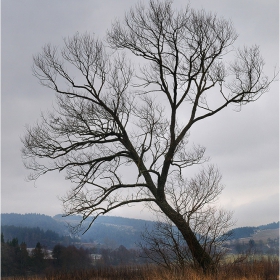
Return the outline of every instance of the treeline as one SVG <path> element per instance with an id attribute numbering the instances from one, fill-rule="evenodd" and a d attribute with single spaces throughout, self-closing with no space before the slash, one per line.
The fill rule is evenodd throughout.
<path id="1" fill-rule="evenodd" d="M 5 242 L 3 234 L 1 234 L 1 277 L 6 276 L 10 276 L 25 275 L 28 273 L 37 273 L 41 271 L 44 267 L 44 252 L 42 246 L 38 241 L 35 248 L 31 251 L 31 254 L 28 253 L 26 244 L 23 242 L 19 244 L 18 239 L 14 238 L 10 241 Z"/>
<path id="2" fill-rule="evenodd" d="M 18 239 L 19 243 L 24 242 L 26 243 L 27 247 L 35 247 L 38 240 L 48 248 L 53 248 L 53 246 L 59 243 L 63 245 L 68 245 L 79 242 L 86 243 L 93 243 L 113 247 L 119 247 L 122 243 L 125 247 L 130 248 L 135 247 L 135 244 L 140 241 L 140 229 L 137 233 L 133 229 L 119 226 L 108 226 L 100 223 L 96 223 L 83 235 L 78 238 L 74 238 L 69 235 L 61 235 L 53 231 L 48 229 L 44 230 L 38 227 L 29 227 L 13 226 L 1 225 L 1 231 L 7 240 L 11 240 L 15 235 Z"/>
<path id="3" fill-rule="evenodd" d="M 226 247 L 231 251 L 228 252 L 235 254 L 248 254 L 248 252 L 251 256 L 252 254 L 265 255 L 274 255 L 278 256 L 279 254 L 279 238 L 278 238 L 273 239 L 269 238 L 265 241 L 261 240 L 254 241 L 256 240 L 251 239 L 247 242 L 238 240 L 234 240 L 229 243 L 224 245 Z"/>
<path id="4" fill-rule="evenodd" d="M 37 242 L 34 248 L 29 251 L 25 242 L 19 242 L 19 238 L 14 238 L 5 242 L 3 232 L 1 235 L 1 276 L 25 276 L 34 274 L 54 275 L 58 272 L 61 273 L 75 271 L 86 271 L 94 268 L 96 269 L 109 267 L 128 266 L 135 267 L 138 265 L 150 263 L 152 261 L 145 258 L 145 254 L 140 250 L 130 248 L 128 249 L 122 245 L 113 249 L 97 246 L 93 248 L 86 249 L 72 245 L 55 244 L 50 251 L 44 246 L 42 242 Z M 242 242 L 238 240 L 234 240 L 225 245 L 233 254 L 254 255 L 254 254 L 279 255 L 279 238 L 273 239 L 268 238 L 266 242 L 250 240 L 246 242 Z"/>
<path id="5" fill-rule="evenodd" d="M 84 271 L 89 269 L 125 265 L 137 265 L 147 263 L 147 260 L 141 257 L 140 250 L 132 249 L 128 249 L 122 245 L 115 249 L 109 248 L 97 248 L 86 249 L 72 245 L 65 246 L 61 244 L 56 244 L 51 250 L 47 250 L 43 243 L 37 242 L 35 248 L 29 250 L 25 242 L 19 242 L 18 238 L 14 238 L 10 241 L 5 241 L 3 233 L 1 233 L 1 276 L 22 276 L 42 274 L 54 274 L 58 272 Z"/>
<path id="6" fill-rule="evenodd" d="M 25 243 L 19 243 L 18 239 L 14 238 L 10 241 L 5 242 L 3 232 L 1 235 L 1 277 L 8 276 L 22 276 L 45 273 L 47 271 L 67 271 L 87 269 L 91 267 L 92 263 L 89 252 L 82 248 L 77 248 L 72 245 L 68 246 L 56 245 L 51 252 L 49 251 L 38 242 L 37 243 L 34 249 L 29 252 Z"/>
<path id="7" fill-rule="evenodd" d="M 257 230 L 259 228 L 255 227 L 239 227 L 241 228 L 237 228 L 233 230 L 232 231 L 231 239 L 236 239 L 248 237 L 252 236 Z"/>
<path id="8" fill-rule="evenodd" d="M 126 266 L 130 266 L 144 264 L 148 263 L 149 261 L 143 257 L 144 255 L 140 249 L 131 249 L 133 248 L 127 249 L 125 246 L 121 245 L 119 247 L 114 249 L 110 248 L 95 248 L 90 251 L 91 252 L 93 256 L 99 256 L 99 258 L 95 259 L 94 262 L 95 267 L 121 266 L 125 265 Z"/>
<path id="9" fill-rule="evenodd" d="M 236 228 L 231 231 L 232 235 L 231 234 L 231 239 L 236 239 L 249 237 L 259 230 L 274 229 L 279 229 L 279 222 L 274 222 L 266 225 L 262 225 L 257 227 L 240 227 Z"/>
<path id="10" fill-rule="evenodd" d="M 69 236 L 62 236 L 57 233 L 53 231 L 48 229 L 44 230 L 38 227 L 31 228 L 27 227 L 7 226 L 3 225 L 5 226 L 1 226 L 1 232 L 5 237 L 6 240 L 11 240 L 16 236 L 19 243 L 25 243 L 27 247 L 31 247 L 34 248 L 39 240 L 46 248 L 53 248 L 54 245 L 59 243 L 64 245 L 68 245 L 74 242 L 77 242 L 78 240 Z"/>
<path id="11" fill-rule="evenodd" d="M 135 243 L 139 243 L 141 239 L 141 233 L 144 227 L 153 227 L 154 223 L 155 222 L 136 219 L 133 219 L 118 217 L 103 216 L 98 218 L 85 234 L 82 234 L 92 220 L 88 219 L 86 220 L 81 229 L 81 233 L 77 234 L 81 242 L 88 243 L 93 243 L 105 244 L 109 240 L 114 240 L 115 246 L 123 245 L 127 248 L 131 248 L 135 247 Z M 80 223 L 81 217 L 78 216 L 64 217 L 57 215 L 53 217 L 39 214 L 17 214 L 14 213 L 10 214 L 1 214 L 1 222 L 2 226 L 30 227 L 38 227 L 44 231 L 49 230 L 53 231 L 61 235 L 69 235 L 70 233 L 68 225 L 74 226 Z M 12 236 L 18 236 L 16 233 Z"/>
<path id="12" fill-rule="evenodd" d="M 262 230 L 269 229 L 279 229 L 279 222 L 275 223 L 277 222 L 272 222 L 274 223 L 268 223 L 270 224 L 258 226 L 258 229 Z"/>
<path id="13" fill-rule="evenodd" d="M 51 217 L 43 214 L 30 213 L 26 214 L 9 213 L 9 214 L 2 213 L 1 216 L 1 225 L 12 226 L 23 227 L 27 227 L 34 228 L 38 227 L 43 230 L 50 230 L 55 232 L 61 235 L 67 234 L 68 230 L 65 226 L 65 223 L 62 223 L 57 221 Z"/>

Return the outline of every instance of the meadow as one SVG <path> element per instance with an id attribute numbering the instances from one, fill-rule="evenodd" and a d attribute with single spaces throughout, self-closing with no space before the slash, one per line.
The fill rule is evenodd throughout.
<path id="1" fill-rule="evenodd" d="M 196 269 L 189 267 L 184 270 L 172 271 L 168 271 L 157 266 L 139 266 L 111 267 L 87 270 L 87 271 L 62 272 L 48 271 L 43 275 L 14 277 L 4 277 L 1 279 L 10 280 L 90 280 L 166 280 L 212 280 L 274 280 L 279 279 L 279 257 L 265 257 L 254 260 L 249 260 L 239 263 L 228 263 L 220 266 L 216 274 L 210 275 L 206 275 Z"/>

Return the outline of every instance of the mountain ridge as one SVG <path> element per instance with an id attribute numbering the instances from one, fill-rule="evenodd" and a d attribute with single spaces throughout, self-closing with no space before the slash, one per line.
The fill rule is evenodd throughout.
<path id="1" fill-rule="evenodd" d="M 78 238 L 80 242 L 100 244 L 107 244 L 114 247 L 115 246 L 123 245 L 128 248 L 134 248 L 135 244 L 140 242 L 141 238 L 141 233 L 147 228 L 153 227 L 156 222 L 147 220 L 121 217 L 119 216 L 99 216 L 89 229 L 82 235 L 81 233 L 74 236 L 71 233 L 67 224 L 76 225 L 81 221 L 81 216 L 68 216 L 64 218 L 62 214 L 58 214 L 52 217 L 44 214 L 28 213 L 29 214 L 6 213 L 1 213 L 1 227 L 6 226 L 11 226 L 23 228 L 39 228 L 44 231 L 50 230 L 62 236 L 69 236 Z M 231 239 L 250 238 L 254 236 L 258 232 L 265 230 L 272 230 L 279 229 L 279 222 L 273 222 L 268 224 L 255 227 L 239 227 L 232 229 L 232 234 Z M 84 221 L 84 227 L 80 230 L 84 231 L 92 220 L 89 218 Z M 5 229 L 7 234 L 7 227 Z"/>

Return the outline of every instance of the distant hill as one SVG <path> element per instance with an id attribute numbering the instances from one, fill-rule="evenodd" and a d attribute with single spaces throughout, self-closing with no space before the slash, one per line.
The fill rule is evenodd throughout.
<path id="1" fill-rule="evenodd" d="M 1 225 L 1 232 L 4 237 L 4 241 L 10 241 L 14 238 L 17 238 L 20 245 L 24 241 L 28 249 L 29 248 L 34 248 L 39 241 L 44 247 L 51 249 L 56 245 L 59 244 L 67 246 L 73 243 L 79 241 L 74 239 L 69 236 L 63 236 L 53 231 L 49 230 L 43 230 L 38 227 L 22 227 L 10 225 Z"/>
<path id="2" fill-rule="evenodd" d="M 122 217 L 100 216 L 89 229 L 89 230 L 82 234 L 87 228 L 91 221 L 91 219 L 87 219 L 84 223 L 80 233 L 71 237 L 78 237 L 81 243 L 91 243 L 107 245 L 109 247 L 117 247 L 121 245 L 125 246 L 127 248 L 132 248 L 136 246 L 136 243 L 140 242 L 141 238 L 141 233 L 144 229 L 153 226 L 154 222 L 145 220 L 124 218 Z M 67 236 L 71 235 L 68 225 L 78 225 L 82 217 L 78 216 L 62 217 L 62 215 L 55 215 L 54 217 L 38 214 L 20 214 L 12 213 L 10 214 L 1 214 L 1 220 L 2 232 L 5 226 L 11 226 L 26 228 L 39 228 L 45 231 L 50 230 L 62 236 Z M 8 228 L 6 227 L 5 231 L 8 235 Z M 14 228 L 12 232 L 16 232 Z"/>
<path id="3" fill-rule="evenodd" d="M 44 231 L 49 230 L 53 231 L 61 235 L 63 235 L 68 234 L 68 230 L 65 225 L 64 223 L 61 223 L 57 221 L 50 216 L 45 215 L 41 214 L 32 213 L 24 214 L 10 213 L 8 214 L 4 213 L 6 214 L 1 214 L 1 225 L 10 226 L 23 227 L 27 227 L 34 228 L 38 227 Z"/>
<path id="4" fill-rule="evenodd" d="M 99 216 L 89 229 L 83 234 L 82 234 L 88 227 L 92 219 L 85 220 L 79 236 L 82 242 L 88 242 L 100 244 L 105 244 L 118 247 L 119 245 L 123 245 L 127 248 L 131 248 L 135 247 L 136 243 L 139 243 L 141 239 L 141 234 L 145 227 L 149 228 L 154 226 L 155 222 L 144 220 L 119 217 L 107 216 Z M 56 221 L 67 223 L 73 225 L 77 225 L 81 220 L 81 216 L 62 217 L 61 215 L 57 215 L 53 217 Z"/>
<path id="5" fill-rule="evenodd" d="M 261 231 L 268 230 L 273 230 L 275 233 L 277 228 L 279 231 L 279 222 L 275 223 L 275 222 L 272 223 L 266 225 L 262 225 L 257 227 L 239 227 L 232 230 L 232 234 L 231 239 L 236 239 L 253 237 L 256 233 Z"/>
<path id="6" fill-rule="evenodd" d="M 80 242 L 100 244 L 110 247 L 117 247 L 121 245 L 125 246 L 127 248 L 133 248 L 141 239 L 141 233 L 144 231 L 145 227 L 150 228 L 154 226 L 155 222 L 146 220 L 107 216 L 100 216 L 93 224 L 83 235 L 80 233 L 75 237 L 79 238 Z M 2 232 L 5 226 L 11 226 L 23 228 L 36 228 L 46 232 L 48 230 L 56 233 L 61 237 L 55 236 L 56 240 L 64 236 L 69 236 L 70 234 L 69 228 L 66 224 L 76 225 L 80 222 L 81 218 L 80 216 L 76 216 L 62 217 L 62 215 L 56 215 L 52 217 L 46 215 L 36 214 L 20 214 L 13 213 L 9 214 L 1 214 L 1 220 Z M 269 224 L 256 227 L 241 227 L 233 229 L 231 239 L 249 238 L 253 238 L 260 236 L 264 237 L 277 234 L 279 227 L 279 222 Z M 85 231 L 92 219 L 88 219 L 84 222 L 82 230 Z M 8 234 L 8 228 L 6 227 L 6 234 Z M 15 229 L 13 229 L 13 234 L 15 234 Z M 51 236 L 50 231 L 47 236 Z"/>

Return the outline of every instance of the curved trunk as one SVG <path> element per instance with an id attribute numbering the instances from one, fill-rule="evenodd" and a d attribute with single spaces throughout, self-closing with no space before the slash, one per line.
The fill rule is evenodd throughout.
<path id="1" fill-rule="evenodd" d="M 203 269 L 204 273 L 213 271 L 215 266 L 214 262 L 211 257 L 203 248 L 197 239 L 194 233 L 187 222 L 185 220 L 182 216 L 178 213 L 165 201 L 157 201 L 157 203 L 160 208 L 164 213 L 176 226 L 181 233 L 187 244 L 189 248 L 193 258 L 199 265 L 202 269 Z"/>

